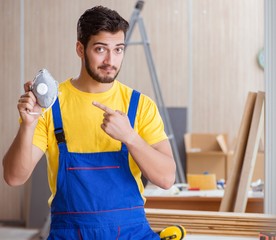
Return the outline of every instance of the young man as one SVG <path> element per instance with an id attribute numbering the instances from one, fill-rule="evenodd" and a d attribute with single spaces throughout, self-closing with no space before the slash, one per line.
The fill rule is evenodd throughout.
<path id="1" fill-rule="evenodd" d="M 29 113 L 41 111 L 32 92 L 28 90 L 32 82 L 25 83 L 25 94 L 21 96 L 18 102 L 18 109 L 22 121 L 17 135 L 3 159 L 4 177 L 8 184 L 14 186 L 24 184 L 30 176 L 34 168 L 45 152 L 47 157 L 49 186 L 52 193 L 49 202 L 51 209 L 51 229 L 48 239 L 95 239 L 99 240 L 112 239 L 159 239 L 158 235 L 151 230 L 145 216 L 144 210 L 143 185 L 141 181 L 141 173 L 152 183 L 162 188 L 167 189 L 171 187 L 175 180 L 175 165 L 170 145 L 164 130 L 164 126 L 154 102 L 146 96 L 137 92 L 117 81 L 116 77 L 120 69 L 124 54 L 125 43 L 124 42 L 128 24 L 118 13 L 102 6 L 98 6 L 87 10 L 79 19 L 77 28 L 78 40 L 76 44 L 76 51 L 81 60 L 81 69 L 78 77 L 69 79 L 59 85 L 59 96 L 51 110 L 47 111 L 43 118 Z"/>

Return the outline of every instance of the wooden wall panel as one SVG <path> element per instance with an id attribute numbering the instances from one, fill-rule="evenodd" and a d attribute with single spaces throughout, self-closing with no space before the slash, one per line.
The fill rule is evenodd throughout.
<path id="1" fill-rule="evenodd" d="M 129 20 L 134 9 L 136 1 L 125 1 L 121 0 L 113 1 L 104 0 L 94 1 L 92 6 L 91 1 L 63 0 L 59 1 L 49 0 L 25 0 L 24 3 L 24 71 L 26 81 L 32 79 L 40 68 L 47 68 L 53 75 L 60 82 L 69 77 L 77 76 L 79 72 L 80 62 L 75 52 L 76 32 L 76 24 L 79 17 L 86 9 L 95 5 L 103 5 L 115 9 Z M 179 64 L 186 66 L 186 58 L 185 54 L 187 50 L 186 33 L 182 31 L 183 25 L 187 23 L 186 16 L 185 1 L 174 0 L 168 5 L 166 0 L 158 1 L 146 2 L 142 14 L 150 43 L 156 69 L 160 82 L 164 99 L 167 105 L 176 106 L 180 106 L 185 104 L 187 94 L 183 94 L 184 85 L 187 80 L 185 67 L 179 67 Z M 127 51 L 125 62 L 118 79 L 136 88 L 154 98 L 154 96 L 143 47 L 141 46 L 130 46 Z M 16 84 L 18 88 L 16 96 L 10 94 L 12 90 L 7 91 L 13 103 L 13 107 L 9 106 L 11 110 L 12 116 L 7 116 L 3 122 L 9 122 L 13 131 L 8 135 L 9 139 L 1 151 L 2 156 L 11 142 L 18 128 L 16 104 L 21 89 L 20 76 L 20 54 L 13 56 L 15 59 L 6 59 L 6 64 L 17 62 L 18 70 L 13 72 L 18 77 L 10 79 L 9 86 Z M 16 28 L 10 28 L 10 20 L 3 23 L 9 31 L 13 30 L 12 36 L 16 42 L 18 47 L 17 52 L 20 53 L 20 27 L 20 2 L 17 2 L 17 9 L 12 6 L 14 2 L 6 6 L 8 16 L 16 19 Z M 22 200 L 22 188 L 7 188 L 14 193 L 6 195 L 8 200 L 14 197 L 17 207 L 12 209 L 18 214 L 14 218 L 21 220 L 25 217 L 20 213 L 24 212 L 20 207 Z M 13 218 L 12 212 L 8 210 L 5 216 L 1 214 L 1 218 Z M 2 199 L 1 209 L 5 209 L 7 200 Z M 132 37 L 133 40 L 140 39 L 140 35 L 136 32 Z M 158 10 L 152 15 L 152 9 L 156 9 L 158 3 Z M 11 44 L 14 42 L 6 40 L 2 43 Z M 5 68 L 5 73 L 9 74 L 9 70 Z M 0 3 L 9 3 L 6 0 Z M 162 39 L 158 36 L 162 33 Z M 178 80 L 181 75 L 181 81 Z M 14 119 L 10 122 L 8 119 Z M 1 186 L 5 186 L 4 182 Z"/>
<path id="2" fill-rule="evenodd" d="M 263 0 L 192 0 L 192 7 L 192 57 L 193 95 L 192 116 L 192 132 L 225 132 L 234 137 L 238 130 L 246 98 L 248 91 L 264 90 L 264 74 L 257 64 L 256 57 L 257 53 L 263 46 Z M 25 80 L 31 80 L 40 68 L 47 68 L 59 82 L 69 77 L 77 76 L 79 72 L 80 62 L 75 52 L 76 32 L 76 24 L 79 17 L 87 8 L 100 4 L 115 9 L 128 20 L 133 12 L 136 1 L 114 0 L 96 0 L 92 1 L 84 0 L 24 0 L 25 27 L 24 38 L 24 50 Z M 170 107 L 187 107 L 189 100 L 188 38 L 188 0 L 153 0 L 145 2 L 142 15 L 150 43 L 151 49 L 165 104 Z M 20 81 L 20 1 L 2 0 L 0 4 L 1 10 L 1 26 L 4 33 L 0 39 L 2 80 L 1 97 L 2 114 L 1 119 L 1 140 L 0 153 L 1 157 L 9 146 L 18 128 L 16 104 L 22 87 Z M 118 77 L 119 80 L 147 94 L 154 99 L 154 96 L 143 47 L 139 46 L 129 46 L 126 55 L 121 72 Z M 0 199 L 0 220 L 2 217 L 13 219 L 22 217 L 19 208 L 22 191 L 21 188 L 10 188 L 5 185 L 0 175 L 0 195 L 5 194 L 6 199 Z M 131 40 L 140 41 L 140 35 L 136 28 Z M 16 204 L 10 205 L 12 197 L 20 200 Z"/>
<path id="3" fill-rule="evenodd" d="M 20 94 L 21 87 L 20 84 L 20 8 L 20 1 L 13 1 L 5 0 L 0 2 L 0 26 L 1 30 L 0 47 L 0 70 L 1 74 L 0 83 L 1 83 L 0 94 L 1 98 L 0 103 L 1 108 L 0 129 L 0 160 L 1 158 L 0 171 L 0 220 L 17 220 L 21 218 L 21 213 L 22 187 L 13 188 L 8 186 L 3 180 L 2 159 L 6 150 L 12 141 L 18 129 L 18 115 L 16 107 L 17 101 Z"/>
<path id="4" fill-rule="evenodd" d="M 79 17 L 87 8 L 97 5 L 103 5 L 115 9 L 128 21 L 131 17 L 136 1 L 126 1 L 122 0 L 110 1 L 93 1 L 93 5 L 91 5 L 91 1 L 69 1 L 63 0 L 57 2 L 53 0 L 45 1 L 25 0 L 25 54 L 26 78 L 31 79 L 36 72 L 43 67 L 48 68 L 57 79 L 61 81 L 70 76 L 77 76 L 79 72 L 79 59 L 75 53 L 76 31 L 76 24 Z M 187 100 L 187 89 L 185 86 L 187 82 L 187 31 L 182 29 L 187 29 L 187 14 L 186 1 L 172 0 L 169 5 L 167 0 L 156 0 L 154 1 L 145 1 L 144 7 L 141 13 L 150 43 L 151 48 L 157 74 L 159 78 L 166 105 L 171 106 L 183 106 Z M 154 96 L 143 46 L 139 45 L 137 46 L 129 46 L 120 75 L 118 77 L 119 80 L 149 95 L 154 99 Z M 131 40 L 136 41 L 140 41 L 140 34 L 136 28 Z M 158 11 L 151 10 L 158 8 Z"/>
<path id="5" fill-rule="evenodd" d="M 120 6 L 132 6 L 129 4 L 118 4 L 123 2 L 122 0 L 112 1 L 94 1 L 91 5 L 91 1 L 85 0 L 81 1 L 73 0 L 68 1 L 66 0 L 57 1 L 53 0 L 25 0 L 25 13 L 26 17 L 25 26 L 25 51 L 26 79 L 32 79 L 37 71 L 42 68 L 47 68 L 58 81 L 60 82 L 70 77 L 74 77 L 79 74 L 80 66 L 80 60 L 75 51 L 76 37 L 76 27 L 79 16 L 87 9 L 95 5 L 106 5 L 121 12 Z M 116 3 L 119 7 L 115 7 Z"/>
<path id="6" fill-rule="evenodd" d="M 182 107 L 187 105 L 188 92 L 187 90 L 188 76 L 188 60 L 187 56 L 188 50 L 187 25 L 188 21 L 187 16 L 187 1 L 183 1 L 175 0 L 171 1 L 163 0 L 155 0 L 153 1 L 146 1 L 141 15 L 143 19 L 145 27 L 148 37 L 152 54 L 164 101 L 166 106 Z M 141 46 L 130 46 L 127 50 L 125 62 L 125 68 L 123 68 L 121 76 L 123 81 L 131 83 L 131 85 L 154 98 L 153 90 L 143 47 Z M 140 35 L 137 28 L 131 40 L 140 41 Z"/>
<path id="7" fill-rule="evenodd" d="M 193 102 L 192 131 L 197 132 L 226 132 L 230 135 L 230 139 L 234 138 L 238 131 L 245 103 L 246 97 L 249 91 L 262 91 L 264 88 L 264 71 L 258 66 L 257 57 L 259 50 L 263 47 L 264 41 L 263 28 L 264 30 L 264 17 L 263 15 L 264 1 L 256 0 L 246 1 L 248 0 L 194 0 L 193 5 L 193 92 Z"/>

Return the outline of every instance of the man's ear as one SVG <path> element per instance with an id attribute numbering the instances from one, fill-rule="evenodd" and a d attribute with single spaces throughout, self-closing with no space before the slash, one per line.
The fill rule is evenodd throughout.
<path id="1" fill-rule="evenodd" d="M 84 50 L 85 52 L 83 44 L 79 41 L 77 41 L 76 44 L 76 51 L 79 57 L 82 58 L 84 55 Z"/>

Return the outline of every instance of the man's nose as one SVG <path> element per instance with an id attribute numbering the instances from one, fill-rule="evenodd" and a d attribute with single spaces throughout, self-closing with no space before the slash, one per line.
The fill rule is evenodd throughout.
<path id="1" fill-rule="evenodd" d="M 112 52 L 107 52 L 107 53 L 104 59 L 104 64 L 106 64 L 113 65 L 114 57 L 112 54 Z"/>

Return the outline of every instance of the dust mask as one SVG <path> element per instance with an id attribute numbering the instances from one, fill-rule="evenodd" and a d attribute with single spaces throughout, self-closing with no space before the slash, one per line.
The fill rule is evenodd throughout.
<path id="1" fill-rule="evenodd" d="M 45 109 L 43 113 L 44 113 L 49 109 L 51 108 L 57 98 L 58 94 L 58 83 L 52 76 L 47 69 L 41 69 L 35 77 L 33 81 L 33 83 L 30 87 L 30 89 L 36 97 L 38 105 Z M 31 114 L 35 114 L 37 113 L 31 112 L 29 113 Z"/>

